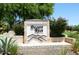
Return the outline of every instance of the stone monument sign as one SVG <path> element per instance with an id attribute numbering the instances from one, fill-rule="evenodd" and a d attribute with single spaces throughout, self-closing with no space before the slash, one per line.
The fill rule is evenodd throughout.
<path id="1" fill-rule="evenodd" d="M 32 41 L 35 42 L 33 41 L 42 42 L 49 42 L 50 41 L 49 36 L 49 21 L 47 20 L 42 20 L 38 19 L 40 20 L 33 19 L 32 20 L 28 20 L 24 22 L 24 43 L 27 43 L 28 41 L 28 43 Z"/>

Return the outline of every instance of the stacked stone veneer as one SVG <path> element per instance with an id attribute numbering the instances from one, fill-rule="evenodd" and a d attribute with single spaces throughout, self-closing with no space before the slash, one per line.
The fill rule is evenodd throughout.
<path id="1" fill-rule="evenodd" d="M 68 52 L 69 51 L 71 50 L 71 45 L 67 44 L 65 45 L 60 43 L 59 45 L 53 45 L 49 43 L 48 45 L 43 45 L 39 46 L 41 45 L 35 46 L 26 46 L 28 45 L 24 46 L 20 46 L 18 50 L 19 53 L 17 54 L 30 55 L 61 55 L 62 53 L 63 51 L 64 53 L 64 50 Z"/>

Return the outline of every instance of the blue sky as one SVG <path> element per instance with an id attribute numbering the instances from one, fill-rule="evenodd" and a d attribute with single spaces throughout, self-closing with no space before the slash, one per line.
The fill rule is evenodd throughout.
<path id="1" fill-rule="evenodd" d="M 69 3 L 71 4 L 65 3 L 57 3 L 56 5 L 55 3 L 53 16 L 55 18 L 62 17 L 67 19 L 68 20 L 68 24 L 71 25 L 75 25 L 79 24 L 79 4 L 75 3 Z"/>

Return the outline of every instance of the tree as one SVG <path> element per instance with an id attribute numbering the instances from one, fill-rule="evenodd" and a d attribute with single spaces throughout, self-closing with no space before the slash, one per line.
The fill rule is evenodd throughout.
<path id="1" fill-rule="evenodd" d="M 46 17 L 47 15 L 47 17 L 51 15 L 53 12 L 53 10 L 54 4 L 44 4 L 46 3 L 39 4 L 33 3 L 35 4 L 22 4 L 22 8 L 21 6 L 22 10 L 20 16 L 23 17 L 23 20 L 28 19 L 43 19 L 45 15 Z"/>
<path id="2" fill-rule="evenodd" d="M 32 19 L 39 18 L 40 19 L 44 17 L 45 16 L 50 16 L 53 12 L 53 10 L 54 4 L 49 3 L 51 4 L 47 3 L 39 3 L 41 4 L 34 3 L 28 4 L 30 3 L 24 4 L 26 3 L 22 4 L 12 4 L 8 3 L 10 4 L 0 4 L 0 11 L 2 12 L 0 12 L 2 16 L 6 16 L 4 17 L 2 17 L 2 19 L 6 17 L 7 16 L 14 16 L 15 19 L 17 16 L 18 16 L 24 19 L 24 20 L 27 19 Z M 4 13 L 5 13 L 5 14 L 4 15 Z"/>
<path id="3" fill-rule="evenodd" d="M 38 3 L 40 4 L 34 3 L 29 3 L 31 4 L 27 3 L 28 4 L 24 3 L 21 4 L 17 3 L 18 4 L 11 3 L 13 4 L 10 3 L 6 4 L 8 3 L 3 4 L 5 3 L 1 4 L 0 5 L 0 20 L 2 20 L 7 21 L 10 25 L 11 29 L 12 27 L 12 25 L 16 23 L 17 19 L 17 15 L 19 18 L 20 19 L 22 19 L 24 21 L 27 19 L 42 19 L 45 17 L 43 16 L 49 17 L 53 12 L 53 10 L 54 4 L 49 3 L 51 4 L 47 3 Z M 19 20 L 19 21 L 20 21 L 20 20 Z"/>

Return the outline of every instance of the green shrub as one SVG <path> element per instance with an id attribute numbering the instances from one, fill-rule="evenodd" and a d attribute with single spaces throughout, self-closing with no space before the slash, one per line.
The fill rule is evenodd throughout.
<path id="1" fill-rule="evenodd" d="M 3 21 L 0 21 L 0 33 L 3 33 L 7 31 L 7 33 L 10 29 L 10 26 L 7 22 Z"/>
<path id="2" fill-rule="evenodd" d="M 11 48 L 9 50 L 9 51 L 11 54 L 12 55 L 17 55 L 17 52 L 18 48 L 17 44 L 11 45 Z"/>
<path id="3" fill-rule="evenodd" d="M 78 41 L 79 35 L 77 31 L 65 31 L 64 34 L 65 34 L 69 37 L 76 38 Z"/>
<path id="4" fill-rule="evenodd" d="M 79 25 L 75 25 L 73 26 L 68 26 L 67 25 L 66 30 L 77 31 L 79 32 Z"/>
<path id="5" fill-rule="evenodd" d="M 50 21 L 50 36 L 55 37 L 59 37 L 64 36 L 62 34 L 65 30 L 66 29 L 67 21 L 63 18 L 59 17 L 56 21 L 56 19 Z"/>
<path id="6" fill-rule="evenodd" d="M 13 26 L 13 30 L 14 30 L 16 35 L 23 35 L 24 33 L 24 27 L 23 23 L 19 23 L 21 24 L 14 24 Z"/>
<path id="7" fill-rule="evenodd" d="M 76 31 L 65 31 L 64 34 L 65 34 L 69 37 L 74 38 L 76 39 L 75 43 L 73 45 L 73 51 L 77 54 L 78 51 L 79 53 L 79 33 Z"/>
<path id="8" fill-rule="evenodd" d="M 75 25 L 73 28 L 74 31 L 78 31 L 79 33 L 79 25 Z"/>

